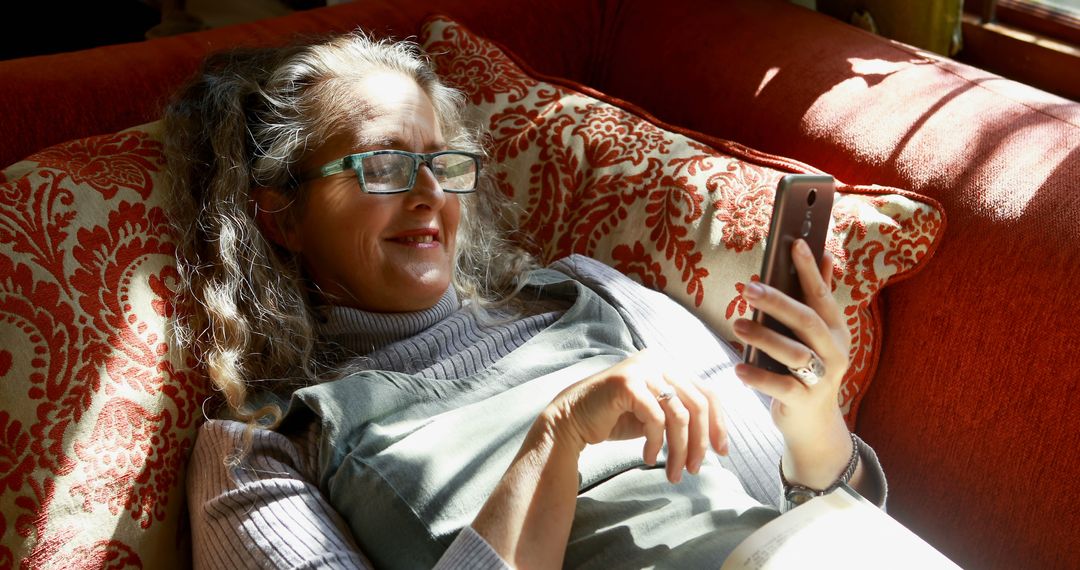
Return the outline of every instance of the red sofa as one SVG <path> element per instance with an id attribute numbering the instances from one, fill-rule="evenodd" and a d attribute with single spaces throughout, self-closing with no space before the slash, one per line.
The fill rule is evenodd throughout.
<path id="1" fill-rule="evenodd" d="M 949 227 L 932 261 L 918 275 L 883 291 L 885 330 L 877 372 L 859 411 L 857 431 L 878 450 L 890 481 L 889 512 L 962 566 L 973 568 L 1048 568 L 1080 565 L 1080 516 L 1070 502 L 1080 468 L 1080 371 L 1080 304 L 1074 287 L 1080 273 L 1080 104 L 877 37 L 780 0 L 671 0 L 664 2 L 551 0 L 542 4 L 483 0 L 367 0 L 256 23 L 140 43 L 0 62 L 0 164 L 6 165 L 50 145 L 78 137 L 112 132 L 158 118 L 168 95 L 208 51 L 232 45 L 279 43 L 292 36 L 364 28 L 380 35 L 412 36 L 427 15 L 440 12 L 501 43 L 542 73 L 567 78 L 640 106 L 663 121 L 806 162 L 850 183 L 891 185 L 937 199 L 948 214 Z M 21 531 L 34 521 L 0 517 L 0 533 Z M 7 438 L 8 452 L 22 444 Z"/>

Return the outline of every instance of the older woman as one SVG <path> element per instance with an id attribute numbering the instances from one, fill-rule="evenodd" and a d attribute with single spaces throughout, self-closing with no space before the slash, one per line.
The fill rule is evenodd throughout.
<path id="1" fill-rule="evenodd" d="M 830 261 L 818 267 L 800 244 L 793 252 L 809 304 L 752 284 L 745 293 L 754 305 L 791 325 L 803 342 L 790 341 L 745 320 L 736 324 L 740 337 L 793 367 L 805 363 L 812 351 L 824 361 L 826 373 L 813 385 L 743 365 L 694 318 L 673 303 L 594 261 L 576 256 L 543 270 L 506 238 L 510 218 L 502 198 L 483 183 L 481 147 L 460 116 L 460 95 L 440 82 L 413 44 L 377 42 L 357 33 L 312 46 L 230 52 L 209 58 L 197 78 L 179 93 L 166 115 L 167 149 L 184 294 L 190 305 L 177 327 L 225 401 L 219 417 L 202 426 L 187 475 L 196 567 L 401 567 L 716 566 L 745 535 L 778 514 L 781 480 L 791 500 L 846 483 L 880 503 L 885 483 L 872 451 L 847 431 L 836 402 L 838 384 L 846 369 L 849 338 L 829 289 Z M 771 414 L 746 387 L 730 379 L 730 372 L 772 399 Z"/>

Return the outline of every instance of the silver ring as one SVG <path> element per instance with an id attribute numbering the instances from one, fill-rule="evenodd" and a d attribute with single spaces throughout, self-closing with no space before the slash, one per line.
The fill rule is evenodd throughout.
<path id="1" fill-rule="evenodd" d="M 674 390 L 669 389 L 665 389 L 657 393 L 656 398 L 659 402 L 663 402 L 668 400 L 675 396 Z"/>
<path id="2" fill-rule="evenodd" d="M 816 384 L 824 377 L 826 372 L 824 364 L 818 355 L 814 352 L 810 350 L 810 358 L 806 365 L 797 368 L 787 367 L 791 374 L 807 386 L 812 386 Z"/>

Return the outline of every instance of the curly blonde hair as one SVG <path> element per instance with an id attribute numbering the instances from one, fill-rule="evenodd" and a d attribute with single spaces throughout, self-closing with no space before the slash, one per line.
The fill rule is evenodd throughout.
<path id="1" fill-rule="evenodd" d="M 449 147 L 481 153 L 478 130 L 467 128 L 462 119 L 463 95 L 442 83 L 416 44 L 373 39 L 360 31 L 311 45 L 225 51 L 207 58 L 197 76 L 178 92 L 165 113 L 166 182 L 174 201 L 170 212 L 179 240 L 177 251 L 181 300 L 187 307 L 178 318 L 177 335 L 181 346 L 194 354 L 236 418 L 271 428 L 280 422 L 282 411 L 277 405 L 249 405 L 252 390 L 278 392 L 306 385 L 333 371 L 334 362 L 317 338 L 314 327 L 317 316 L 299 259 L 265 238 L 254 220 L 251 190 L 264 186 L 281 191 L 302 207 L 306 196 L 292 168 L 331 137 L 346 120 L 356 120 L 356 104 L 349 86 L 375 72 L 394 71 L 412 78 L 430 97 Z M 510 299 L 518 289 L 519 276 L 535 265 L 531 257 L 509 239 L 513 216 L 508 213 L 507 200 L 483 177 L 478 193 L 463 197 L 453 285 L 465 301 L 479 308 Z"/>

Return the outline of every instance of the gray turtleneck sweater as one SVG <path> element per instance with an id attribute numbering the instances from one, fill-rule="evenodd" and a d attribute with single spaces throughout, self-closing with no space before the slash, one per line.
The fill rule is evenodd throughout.
<path id="1" fill-rule="evenodd" d="M 320 428 L 313 422 L 304 432 L 288 434 L 256 429 L 250 452 L 240 466 L 227 465 L 225 458 L 235 455 L 247 433 L 247 425 L 227 420 L 209 420 L 200 429 L 188 472 L 188 494 L 196 568 L 372 568 L 354 541 L 347 525 L 318 488 Z M 569 303 L 552 300 L 536 300 L 525 314 L 509 320 L 499 313 L 481 323 L 474 312 L 462 306 L 451 287 L 433 308 L 415 313 L 381 314 L 334 306 L 318 333 L 353 356 L 347 361 L 348 370 L 391 370 L 438 381 L 470 376 L 491 366 L 559 319 Z M 557 264 L 557 268 L 592 288 L 617 309 L 642 346 L 680 345 L 681 355 L 706 355 L 689 364 L 707 378 L 717 378 L 738 360 L 732 351 L 717 355 L 716 339 L 691 315 L 664 295 L 645 289 L 614 270 L 586 257 L 574 256 Z M 727 405 L 750 413 L 726 413 L 732 456 L 711 458 L 736 475 L 738 491 L 751 503 L 778 506 L 780 493 L 776 462 L 783 445 L 760 401 L 740 384 L 728 382 L 722 395 Z M 508 567 L 481 537 L 465 526 L 438 563 L 437 568 L 504 568 Z M 885 480 L 872 450 L 863 445 L 862 458 L 884 495 Z"/>

